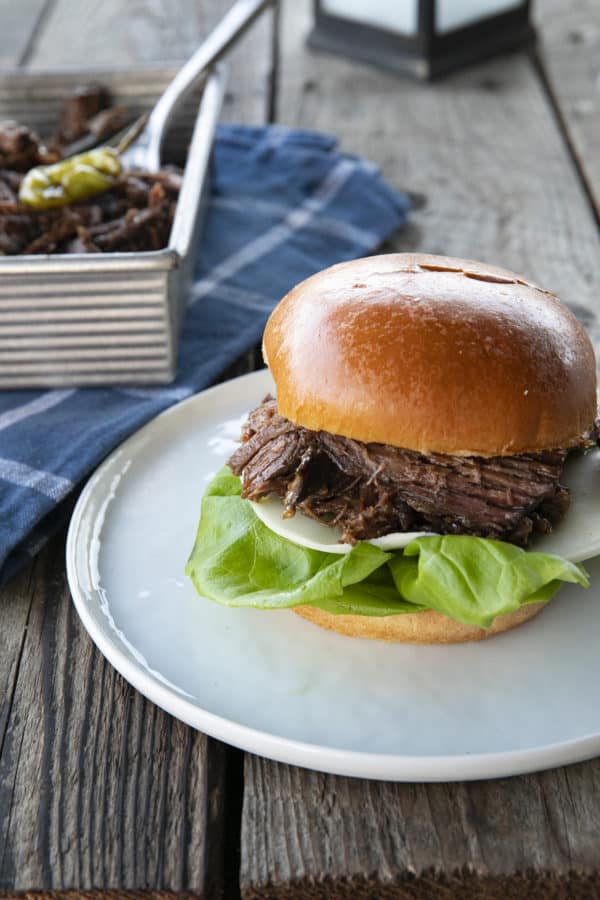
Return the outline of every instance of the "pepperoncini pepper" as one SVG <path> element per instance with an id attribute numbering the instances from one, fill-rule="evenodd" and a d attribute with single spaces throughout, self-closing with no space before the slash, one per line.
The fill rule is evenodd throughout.
<path id="1" fill-rule="evenodd" d="M 110 147 L 100 147 L 47 166 L 39 166 L 29 171 L 22 180 L 19 192 L 19 199 L 22 203 L 41 209 L 63 206 L 104 191 L 113 186 L 122 172 L 123 167 L 117 150 Z"/>

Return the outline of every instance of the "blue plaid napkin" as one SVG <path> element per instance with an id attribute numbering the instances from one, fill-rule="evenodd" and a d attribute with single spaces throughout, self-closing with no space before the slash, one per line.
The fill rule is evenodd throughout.
<path id="1" fill-rule="evenodd" d="M 215 150 L 213 190 L 196 277 L 181 340 L 177 380 L 171 386 L 141 389 L 92 389 L 0 392 L 0 584 L 6 581 L 39 550 L 62 516 L 60 504 L 116 445 L 160 411 L 209 385 L 241 354 L 259 340 L 270 310 L 294 284 L 332 263 L 369 253 L 405 221 L 409 200 L 386 184 L 370 162 L 336 152 L 334 137 L 278 127 L 223 126 L 219 130 Z"/>

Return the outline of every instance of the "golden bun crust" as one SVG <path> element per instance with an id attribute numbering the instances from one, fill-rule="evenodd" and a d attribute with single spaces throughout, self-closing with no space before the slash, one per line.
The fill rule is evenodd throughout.
<path id="1" fill-rule="evenodd" d="M 308 278 L 287 294 L 271 314 L 264 333 L 263 352 L 276 383 L 279 412 L 295 423 L 314 430 L 324 430 L 366 442 L 380 442 L 425 453 L 492 456 L 513 454 L 574 445 L 593 422 L 597 409 L 595 354 L 586 332 L 569 310 L 555 296 L 507 270 L 472 261 L 422 254 L 390 254 L 341 263 Z"/>
<path id="2" fill-rule="evenodd" d="M 543 603 L 532 603 L 522 607 L 512 613 L 497 617 L 488 630 L 461 623 L 433 610 L 381 617 L 353 615 L 336 615 L 311 606 L 298 606 L 292 611 L 322 628 L 333 630 L 347 636 L 403 643 L 428 644 L 439 644 L 460 643 L 485 639 L 519 626 L 537 614 L 546 605 Z"/>

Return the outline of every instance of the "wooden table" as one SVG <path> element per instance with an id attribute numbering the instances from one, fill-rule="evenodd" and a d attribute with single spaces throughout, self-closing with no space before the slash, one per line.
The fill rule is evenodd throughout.
<path id="1" fill-rule="evenodd" d="M 31 891 L 27 896 L 89 897 L 162 897 L 168 891 L 184 896 L 263 898 L 506 898 L 600 898 L 600 760 L 501 781 L 433 785 L 376 783 L 309 772 L 242 753 L 195 732 L 161 712 L 127 685 L 95 650 L 73 611 L 65 579 L 63 532 L 0 597 L 0 892 Z M 597 0 L 538 0 L 536 12 L 542 41 L 536 55 L 521 53 L 471 69 L 431 88 L 341 60 L 308 53 L 303 40 L 309 21 L 309 0 L 286 0 L 278 26 L 271 15 L 256 25 L 233 56 L 224 118 L 258 123 L 274 121 L 337 133 L 344 148 L 375 159 L 391 182 L 413 194 L 415 208 L 410 224 L 391 243 L 392 247 L 477 257 L 515 269 L 555 290 L 580 315 L 600 349 L 600 245 L 597 226 L 600 213 L 600 8 Z M 225 0 L 78 0 L 0 0 L 0 63 L 1 67 L 128 66 L 182 61 L 226 6 Z"/>

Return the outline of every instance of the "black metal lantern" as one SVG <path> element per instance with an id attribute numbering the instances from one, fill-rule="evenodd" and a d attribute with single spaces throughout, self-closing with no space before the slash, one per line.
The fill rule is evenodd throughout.
<path id="1" fill-rule="evenodd" d="M 427 80 L 465 65 L 533 41 L 534 32 L 530 19 L 530 0 L 519 2 L 512 0 L 314 0 L 315 25 L 308 39 L 309 46 L 338 53 Z"/>

